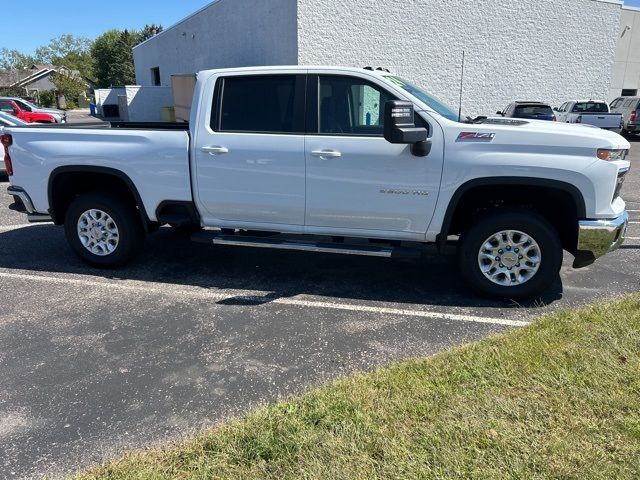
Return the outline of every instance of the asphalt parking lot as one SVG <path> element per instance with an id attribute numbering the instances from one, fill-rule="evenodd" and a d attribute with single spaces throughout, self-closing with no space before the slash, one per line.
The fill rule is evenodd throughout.
<path id="1" fill-rule="evenodd" d="M 583 270 L 573 270 L 567 254 L 560 279 L 542 300 L 525 304 L 487 301 L 472 294 L 461 282 L 454 263 L 437 257 L 414 263 L 366 258 L 204 246 L 166 228 L 148 238 L 142 259 L 119 271 L 100 271 L 86 267 L 69 251 L 60 228 L 47 224 L 26 227 L 24 216 L 8 210 L 9 196 L 0 196 L 0 478 L 60 477 L 122 451 L 188 435 L 236 415 L 249 408 L 356 370 L 364 370 L 408 357 L 423 356 L 509 328 L 517 328 L 552 310 L 583 305 L 638 290 L 640 278 L 640 141 L 636 139 L 631 152 L 632 170 L 623 190 L 632 218 L 625 247 Z M 0 180 L 0 194 L 8 185 Z"/>

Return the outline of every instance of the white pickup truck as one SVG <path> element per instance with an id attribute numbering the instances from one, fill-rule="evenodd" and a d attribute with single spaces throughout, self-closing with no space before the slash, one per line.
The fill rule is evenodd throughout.
<path id="1" fill-rule="evenodd" d="M 613 131 L 617 133 L 621 132 L 624 124 L 622 114 L 618 113 L 610 113 L 609 105 L 605 101 L 583 100 L 566 102 L 556 109 L 555 109 L 557 121 L 567 123 L 575 123 L 594 126 L 600 128 Z"/>
<path id="2" fill-rule="evenodd" d="M 565 249 L 575 256 L 574 267 L 582 267 L 622 245 L 628 218 L 619 190 L 630 165 L 625 159 L 631 144 L 615 133 L 581 126 L 529 120 L 497 118 L 461 124 L 456 113 L 424 91 L 385 71 L 334 67 L 260 67 L 199 72 L 189 124 L 109 124 L 94 126 L 8 127 L 2 139 L 11 185 L 8 191 L 16 200 L 12 207 L 26 212 L 32 221 L 50 221 L 63 226 L 72 249 L 87 263 L 105 268 L 125 264 L 141 249 L 146 234 L 165 224 L 196 230 L 191 239 L 213 245 L 231 245 L 377 256 L 419 256 L 427 244 L 435 244 L 442 250 L 456 240 L 461 276 L 484 295 L 511 298 L 533 297 L 547 288 L 558 275 Z"/>

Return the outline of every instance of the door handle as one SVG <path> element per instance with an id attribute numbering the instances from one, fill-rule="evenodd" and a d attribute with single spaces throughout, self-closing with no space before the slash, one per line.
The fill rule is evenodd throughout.
<path id="1" fill-rule="evenodd" d="M 316 150 L 311 152 L 312 156 L 318 157 L 321 158 L 338 158 L 342 156 L 341 152 L 333 150 Z"/>
<path id="2" fill-rule="evenodd" d="M 212 155 L 225 154 L 229 152 L 229 150 L 227 147 L 219 146 L 206 146 L 201 148 L 201 150 L 208 153 Z"/>

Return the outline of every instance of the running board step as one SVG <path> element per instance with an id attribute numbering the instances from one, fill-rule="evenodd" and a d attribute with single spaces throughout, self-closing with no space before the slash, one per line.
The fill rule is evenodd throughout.
<path id="1" fill-rule="evenodd" d="M 351 255 L 391 258 L 410 258 L 417 259 L 421 257 L 422 252 L 419 248 L 377 246 L 309 241 L 286 238 L 270 237 L 266 238 L 234 235 L 225 235 L 218 232 L 203 231 L 192 234 L 191 240 L 198 243 L 218 245 L 227 245 L 284 250 L 305 251 Z"/>

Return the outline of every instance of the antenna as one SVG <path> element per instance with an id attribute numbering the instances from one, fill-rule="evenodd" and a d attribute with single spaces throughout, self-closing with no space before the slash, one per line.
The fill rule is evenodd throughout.
<path id="1" fill-rule="evenodd" d="M 463 89 L 464 81 L 465 56 L 465 52 L 463 49 L 462 54 L 462 66 L 461 77 L 460 88 L 459 109 L 459 113 L 458 122 L 461 122 L 462 108 Z"/>

